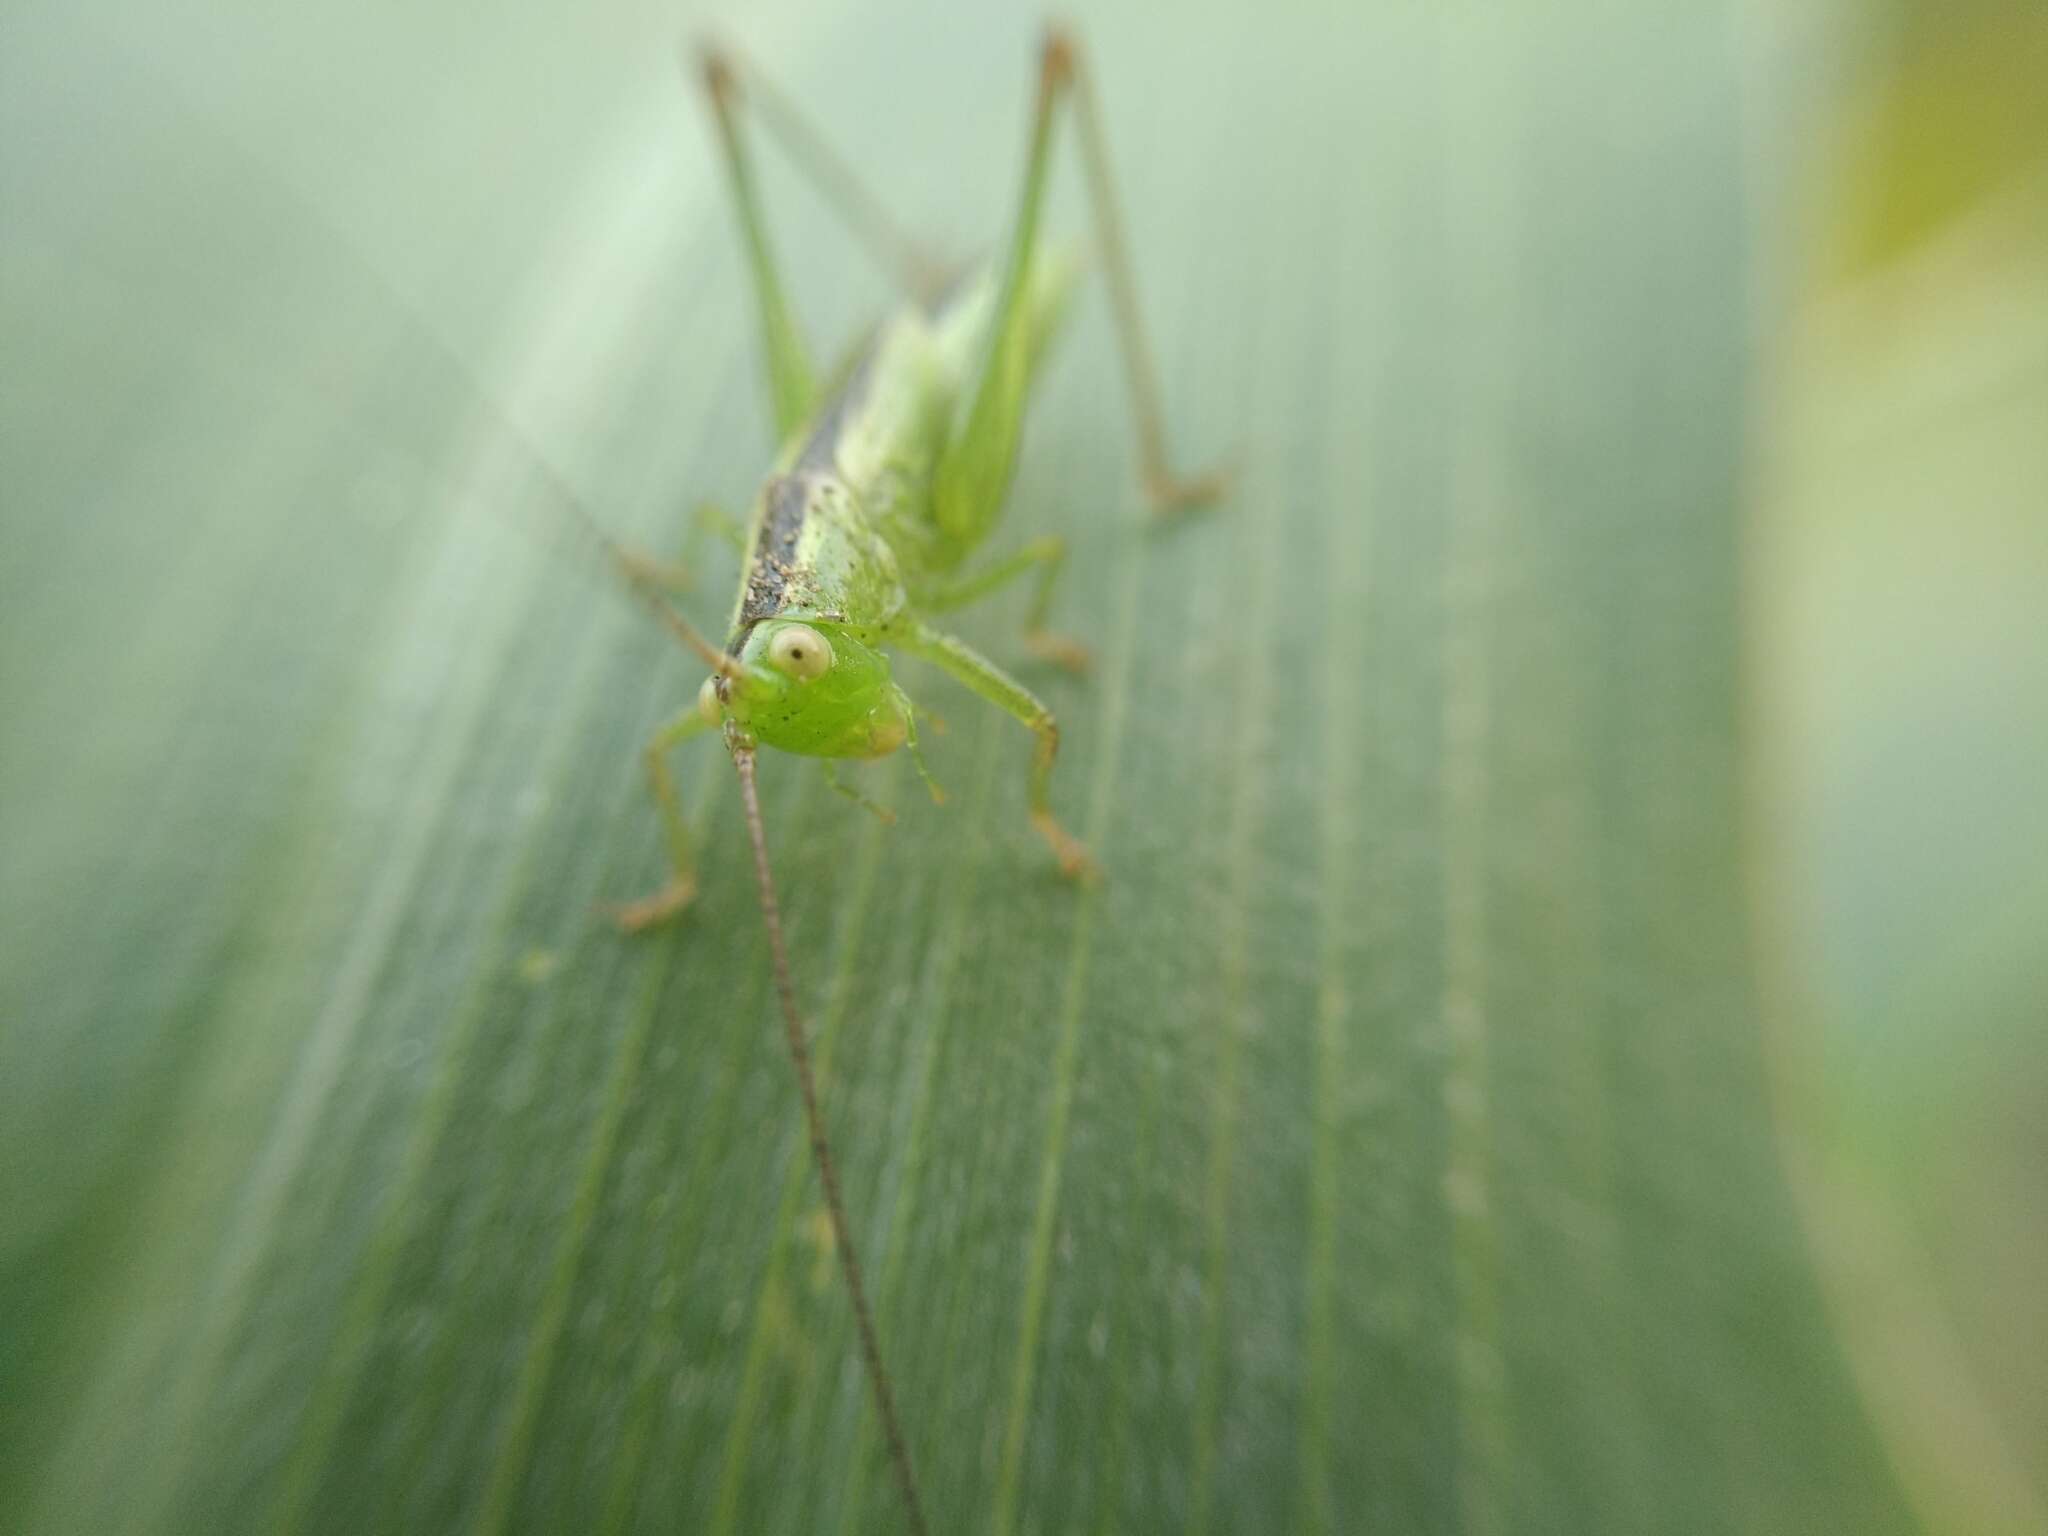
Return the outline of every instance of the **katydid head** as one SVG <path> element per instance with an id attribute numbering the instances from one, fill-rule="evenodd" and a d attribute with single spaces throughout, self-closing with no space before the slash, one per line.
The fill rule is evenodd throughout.
<path id="1" fill-rule="evenodd" d="M 699 704 L 708 715 L 717 710 L 766 745 L 801 755 L 858 758 L 882 757 L 902 746 L 910 731 L 904 698 L 892 682 L 887 657 L 855 636 L 846 626 L 828 621 L 768 619 L 751 629 L 738 652 L 740 675 L 709 679 Z"/>

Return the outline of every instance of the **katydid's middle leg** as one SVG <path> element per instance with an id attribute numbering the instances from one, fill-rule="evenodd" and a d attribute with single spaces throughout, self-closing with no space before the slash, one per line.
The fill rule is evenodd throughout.
<path id="1" fill-rule="evenodd" d="M 1063 828 L 1051 810 L 1049 788 L 1059 742 L 1058 723 L 1050 710 L 1027 689 L 959 639 L 916 622 L 895 638 L 903 649 L 933 663 L 980 696 L 997 705 L 1033 732 L 1035 743 L 1029 787 L 1030 821 L 1054 852 L 1062 873 L 1071 878 L 1092 878 L 1100 872 L 1084 845 Z"/>
<path id="2" fill-rule="evenodd" d="M 1085 672 L 1091 663 L 1091 654 L 1083 643 L 1049 630 L 1046 624 L 1057 579 L 1063 568 L 1067 550 L 1065 539 L 1049 536 L 1031 541 L 1016 552 L 967 577 L 919 592 L 918 605 L 925 612 L 941 612 L 964 606 L 1030 572 L 1036 572 L 1034 592 L 1026 617 L 1025 644 L 1034 656 L 1076 673 Z"/>
<path id="3" fill-rule="evenodd" d="M 629 934 L 663 923 L 681 912 L 695 897 L 697 886 L 689 835 L 668 757 L 678 744 L 710 728 L 712 718 L 696 702 L 666 723 L 649 740 L 643 752 L 644 767 L 660 817 L 671 868 L 670 877 L 660 890 L 633 902 L 614 905 L 608 910 Z"/>

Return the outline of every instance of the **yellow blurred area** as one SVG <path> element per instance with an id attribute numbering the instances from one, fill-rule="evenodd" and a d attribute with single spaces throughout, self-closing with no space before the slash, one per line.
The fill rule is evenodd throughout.
<path id="1" fill-rule="evenodd" d="M 2038 1325 L 2040 1276 L 2048 1272 L 2048 942 L 2048 206 L 2048 8 L 1974 2 L 1872 12 L 1863 57 L 1822 149 L 1792 322 L 1774 341 L 1759 410 L 1763 495 L 1751 529 L 1750 663 L 1759 730 L 1759 936 L 1777 996 L 1771 1012 L 1788 1167 L 1858 1380 L 1921 1513 L 1937 1531 L 2041 1530 L 2048 1522 L 2048 1346 Z"/>
<path id="2" fill-rule="evenodd" d="M 2006 0 L 1964 0 L 1955 4 L 1873 5 L 1862 64 L 1839 109 L 1841 144 L 1824 230 L 1825 246 L 1818 277 L 1823 288 L 1866 278 L 1972 217 L 1976 210 L 2041 173 L 2048 137 L 2048 8 Z"/>

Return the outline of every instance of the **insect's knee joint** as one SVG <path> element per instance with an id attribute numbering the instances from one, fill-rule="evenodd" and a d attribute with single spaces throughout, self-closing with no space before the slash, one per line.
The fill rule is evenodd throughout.
<path id="1" fill-rule="evenodd" d="M 1056 24 L 1047 27 L 1042 51 L 1041 72 L 1041 88 L 1046 95 L 1072 78 L 1075 68 L 1077 49 L 1070 33 Z"/>
<path id="2" fill-rule="evenodd" d="M 714 101 L 722 104 L 731 100 L 736 90 L 736 82 L 731 62 L 717 44 L 709 39 L 701 39 L 697 48 L 699 68 L 704 86 Z"/>

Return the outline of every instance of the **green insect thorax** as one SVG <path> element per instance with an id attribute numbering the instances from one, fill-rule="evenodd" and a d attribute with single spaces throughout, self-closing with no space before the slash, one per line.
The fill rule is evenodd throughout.
<path id="1" fill-rule="evenodd" d="M 757 623 L 736 655 L 745 673 L 707 692 L 705 708 L 716 708 L 758 742 L 791 753 L 820 757 L 867 758 L 884 756 L 902 746 L 909 733 L 908 702 L 892 680 L 886 656 L 857 637 L 850 626 L 829 621 L 777 619 Z"/>
<path id="2" fill-rule="evenodd" d="M 742 672 L 708 683 L 701 707 L 708 722 L 729 722 L 758 743 L 800 755 L 852 758 L 883 757 L 911 736 L 911 705 L 894 683 L 882 651 L 911 612 L 912 596 L 957 567 L 984 538 L 999 498 L 982 498 L 974 519 L 948 521 L 935 502 L 934 467 L 952 432 L 962 384 L 984 346 L 996 302 L 996 274 L 985 271 L 964 282 L 934 311 L 907 307 L 883 327 L 805 428 L 788 442 L 757 497 L 727 648 Z M 1050 332 L 1078 267 L 1073 258 L 1054 255 L 1035 271 L 1024 310 L 1034 345 Z M 999 456 L 1005 472 L 1014 442 Z"/>

